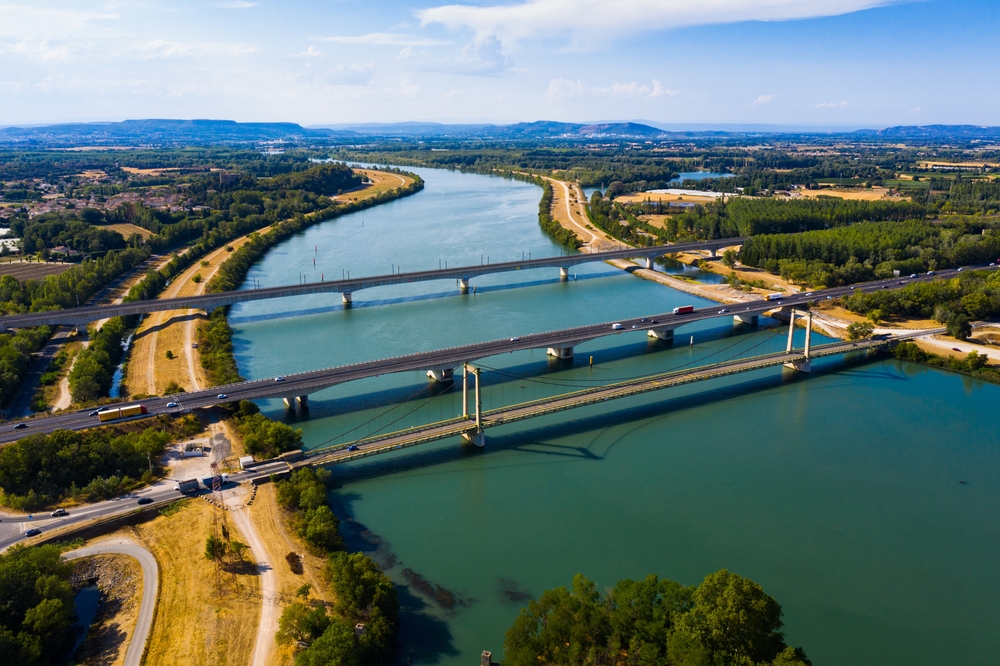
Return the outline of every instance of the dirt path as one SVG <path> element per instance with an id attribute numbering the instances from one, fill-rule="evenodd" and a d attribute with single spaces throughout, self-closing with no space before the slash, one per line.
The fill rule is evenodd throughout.
<path id="1" fill-rule="evenodd" d="M 551 208 L 551 216 L 565 228 L 574 232 L 584 244 L 580 249 L 583 253 L 598 251 L 607 245 L 621 244 L 608 234 L 595 228 L 588 229 L 589 221 L 587 214 L 584 194 L 578 184 L 566 182 L 548 177 L 542 177 L 553 187 L 553 198 Z"/>
<path id="2" fill-rule="evenodd" d="M 252 666 L 268 666 L 274 662 L 271 657 L 275 647 L 275 635 L 279 627 L 278 622 L 281 612 L 281 605 L 275 569 L 279 562 L 272 559 L 260 538 L 249 515 L 250 508 L 242 504 L 239 508 L 233 507 L 230 511 L 231 518 L 246 540 L 256 562 L 260 577 L 261 612 L 254 646 L 250 662 Z"/>
<path id="3" fill-rule="evenodd" d="M 408 185 L 415 181 L 411 178 L 397 174 L 367 169 L 354 169 L 355 173 L 363 174 L 371 183 L 334 197 L 335 200 L 342 202 L 352 202 L 370 198 L 380 193 Z"/>

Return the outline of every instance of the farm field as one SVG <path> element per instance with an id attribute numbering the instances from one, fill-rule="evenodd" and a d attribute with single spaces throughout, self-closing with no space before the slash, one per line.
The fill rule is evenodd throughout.
<path id="1" fill-rule="evenodd" d="M 37 280 L 52 275 L 57 275 L 62 273 L 76 265 L 71 263 L 53 262 L 46 263 L 24 262 L 15 260 L 13 261 L 0 263 L 0 276 L 5 275 L 11 275 L 20 281 L 31 280 Z"/>
<path id="2" fill-rule="evenodd" d="M 145 239 L 147 239 L 153 235 L 151 231 L 130 223 L 118 223 L 120 224 L 103 225 L 104 228 L 117 232 L 127 239 L 134 234 L 139 234 Z"/>

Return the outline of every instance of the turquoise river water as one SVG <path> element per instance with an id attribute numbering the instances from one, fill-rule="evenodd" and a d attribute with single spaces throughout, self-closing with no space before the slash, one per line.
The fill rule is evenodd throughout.
<path id="1" fill-rule="evenodd" d="M 602 586 L 652 573 L 690 585 L 722 567 L 756 580 L 783 605 L 788 643 L 803 646 L 817 665 L 991 664 L 1000 648 L 1000 483 L 998 445 L 1000 387 L 885 359 L 843 358 L 821 362 L 808 378 L 778 368 L 641 396 L 489 430 L 485 451 L 451 440 L 333 469 L 338 488 L 331 494 L 350 545 L 373 556 L 399 586 L 402 610 L 400 662 L 449 665 L 475 663 L 484 648 L 501 657 L 503 634 L 527 599 L 582 572 Z M 559 282 L 556 269 L 476 278 L 476 294 L 460 295 L 450 280 L 355 292 L 353 308 L 344 311 L 336 294 L 239 304 L 230 313 L 243 376 L 257 378 L 571 326 L 664 312 L 679 305 L 708 303 L 597 263 L 573 268 L 571 281 Z M 249 274 L 246 288 L 333 277 L 411 270 L 561 253 L 537 227 L 538 188 L 498 178 L 421 169 L 427 188 L 411 197 L 316 226 L 276 247 Z M 573 362 L 550 361 L 542 350 L 482 359 L 485 408 L 605 382 L 783 348 L 783 331 L 765 320 L 759 328 L 737 326 L 726 317 L 679 330 L 672 346 L 628 332 L 581 345 Z M 308 448 L 456 415 L 461 391 L 434 386 L 419 372 L 360 381 L 312 395 L 308 416 L 288 413 L 278 400 L 261 403 L 266 412 L 302 427 Z"/>

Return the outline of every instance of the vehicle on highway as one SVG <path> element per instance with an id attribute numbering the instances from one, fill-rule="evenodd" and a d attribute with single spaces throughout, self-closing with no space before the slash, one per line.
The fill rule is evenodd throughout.
<path id="1" fill-rule="evenodd" d="M 724 308 L 719 311 L 719 314 L 724 314 L 728 312 L 728 309 Z"/>
<path id="2" fill-rule="evenodd" d="M 803 295 L 808 296 L 812 296 L 813 294 L 813 292 L 807 292 Z"/>
<path id="3" fill-rule="evenodd" d="M 779 293 L 766 294 L 765 299 L 767 301 L 771 301 L 780 300 L 783 298 L 783 294 Z"/>
<path id="4" fill-rule="evenodd" d="M 359 447 L 356 445 L 351 445 L 347 447 L 347 451 L 352 452 L 354 452 L 359 451 Z"/>
<path id="5" fill-rule="evenodd" d="M 611 328 L 614 330 L 620 330 L 623 328 L 622 324 L 618 323 L 614 323 Z"/>
<path id="6" fill-rule="evenodd" d="M 640 327 L 636 324 L 634 324 L 633 326 L 632 324 L 632 329 L 637 329 Z"/>
<path id="7" fill-rule="evenodd" d="M 959 352 L 961 353 L 962 351 L 961 349 L 957 348 L 952 348 L 952 351 Z"/>
<path id="8" fill-rule="evenodd" d="M 99 412 L 99 410 L 95 410 L 88 413 L 88 416 L 92 417 L 94 416 L 98 416 Z"/>
<path id="9" fill-rule="evenodd" d="M 61 508 L 54 511 L 52 511 L 50 515 L 53 517 L 60 517 L 67 516 L 68 512 L 64 509 Z"/>
<path id="10" fill-rule="evenodd" d="M 964 269 L 964 267 L 960 267 L 956 270 L 959 272 L 962 272 Z"/>
<path id="11" fill-rule="evenodd" d="M 279 382 L 283 381 L 286 379 L 282 376 L 278 376 L 276 377 L 275 377 L 274 381 Z"/>
<path id="12" fill-rule="evenodd" d="M 145 505 L 153 503 L 153 499 L 149 497 L 143 497 L 138 499 L 137 503 L 140 505 Z"/>
<path id="13" fill-rule="evenodd" d="M 30 529 L 25 532 L 25 536 L 28 537 L 36 536 L 40 534 L 41 534 L 41 530 L 37 528 L 34 528 Z"/>
<path id="14" fill-rule="evenodd" d="M 515 342 L 519 341 L 519 337 L 515 336 L 513 337 L 511 337 L 510 340 L 511 342 Z"/>
<path id="15" fill-rule="evenodd" d="M 996 263 L 994 262 L 992 262 L 988 265 L 991 267 L 997 266 L 996 265 Z"/>
<path id="16" fill-rule="evenodd" d="M 195 492 L 199 489 L 198 479 L 190 479 L 188 480 L 182 480 L 175 483 L 174 490 L 182 493 Z"/>
<path id="17" fill-rule="evenodd" d="M 168 408 L 174 408 L 178 407 L 178 403 L 174 402 L 170 402 L 166 404 L 167 409 Z"/>
<path id="18" fill-rule="evenodd" d="M 133 405 L 99 410 L 97 416 L 101 422 L 107 422 L 141 415 L 148 414 L 148 410 L 143 404 Z"/>
<path id="19" fill-rule="evenodd" d="M 911 274 L 909 277 L 912 279 L 917 277 L 917 274 L 913 273 L 915 274 Z M 959 270 L 961 270 L 960 268 Z"/>
<path id="20" fill-rule="evenodd" d="M 926 274 L 926 275 L 931 276 L 935 275 L 935 272 L 933 271 L 928 271 Z"/>
<path id="21" fill-rule="evenodd" d="M 674 315 L 690 313 L 695 309 L 693 305 L 686 305 L 684 306 L 675 307 L 672 311 Z"/>
<path id="22" fill-rule="evenodd" d="M 642 317 L 641 322 L 646 323 L 650 322 L 649 321 L 647 318 L 643 318 Z"/>
<path id="23" fill-rule="evenodd" d="M 217 399 L 222 400 L 227 399 L 228 397 L 226 394 L 222 393 L 221 393 L 217 395 Z"/>
<path id="24" fill-rule="evenodd" d="M 28 424 L 24 423 L 19 423 L 14 426 L 14 429 L 21 430 L 19 429 L 24 429 L 28 427 Z"/>

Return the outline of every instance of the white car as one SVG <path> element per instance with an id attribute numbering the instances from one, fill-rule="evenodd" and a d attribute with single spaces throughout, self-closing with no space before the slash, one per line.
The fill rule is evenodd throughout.
<path id="1" fill-rule="evenodd" d="M 227 399 L 228 397 L 226 394 L 222 393 L 221 393 L 217 395 L 217 399 L 222 400 Z"/>
<path id="2" fill-rule="evenodd" d="M 960 267 L 956 270 L 959 272 L 962 272 L 964 269 L 964 267 Z"/>
<path id="3" fill-rule="evenodd" d="M 618 323 L 616 323 L 612 325 L 612 329 L 615 330 L 620 330 L 623 328 L 622 324 Z"/>
<path id="4" fill-rule="evenodd" d="M 167 409 L 168 408 L 174 408 L 178 407 L 178 403 L 174 402 L 170 402 L 166 404 Z"/>
<path id="5" fill-rule="evenodd" d="M 283 381 L 286 379 L 282 376 L 278 376 L 274 378 L 274 381 L 279 382 Z"/>

